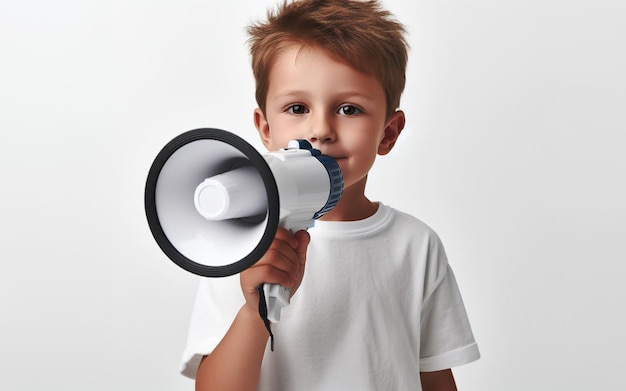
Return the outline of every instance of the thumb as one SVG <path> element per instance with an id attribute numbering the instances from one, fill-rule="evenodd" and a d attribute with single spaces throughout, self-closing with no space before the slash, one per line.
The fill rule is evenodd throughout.
<path id="1" fill-rule="evenodd" d="M 299 257 L 302 264 L 306 259 L 306 254 L 308 246 L 310 242 L 310 234 L 304 230 L 300 230 L 294 234 L 295 239 L 299 242 L 295 250 Z"/>
<path id="2" fill-rule="evenodd" d="M 298 243 L 297 247 L 294 250 L 297 255 L 299 264 L 298 267 L 298 277 L 297 277 L 294 285 L 291 290 L 291 295 L 295 294 L 299 287 L 304 277 L 305 266 L 306 262 L 306 255 L 308 246 L 310 242 L 310 234 L 306 231 L 302 230 L 295 233 L 294 236 Z"/>

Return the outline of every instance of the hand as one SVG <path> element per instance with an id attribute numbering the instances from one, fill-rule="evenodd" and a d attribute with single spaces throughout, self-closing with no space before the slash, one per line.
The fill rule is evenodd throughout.
<path id="1" fill-rule="evenodd" d="M 248 308 L 258 312 L 259 297 L 256 287 L 264 283 L 274 283 L 290 289 L 292 297 L 302 282 L 306 259 L 306 253 L 310 238 L 307 231 L 299 231 L 294 234 L 279 226 L 276 236 L 264 256 L 252 266 L 241 273 L 240 280 L 242 289 Z"/>

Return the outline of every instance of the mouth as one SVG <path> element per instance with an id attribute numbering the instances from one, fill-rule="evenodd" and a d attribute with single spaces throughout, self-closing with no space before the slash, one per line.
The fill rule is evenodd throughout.
<path id="1" fill-rule="evenodd" d="M 335 160 L 341 160 L 346 158 L 343 156 L 336 156 L 332 154 L 322 151 L 321 150 L 322 155 L 324 155 L 329 157 Z"/>
<path id="2" fill-rule="evenodd" d="M 338 162 L 343 160 L 347 159 L 347 157 L 342 155 L 337 155 L 333 153 L 330 152 L 332 151 L 328 151 L 320 150 L 321 154 L 325 156 L 327 156 Z"/>
<path id="3" fill-rule="evenodd" d="M 329 155 L 325 155 L 328 156 L 334 160 L 338 163 L 346 159 L 343 157 L 336 157 Z"/>

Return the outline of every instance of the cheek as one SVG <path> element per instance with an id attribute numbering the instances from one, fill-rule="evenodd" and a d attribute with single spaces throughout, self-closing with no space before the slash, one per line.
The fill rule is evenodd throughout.
<path id="1" fill-rule="evenodd" d="M 294 139 L 303 138 L 299 136 L 296 128 L 291 124 L 285 123 L 279 119 L 272 118 L 271 122 L 268 122 L 270 131 L 269 130 L 270 139 L 271 139 L 269 147 L 271 147 L 270 151 L 276 151 L 282 148 L 286 148 L 289 142 Z"/>
<path id="2" fill-rule="evenodd" d="M 287 147 L 288 143 L 292 138 L 288 137 L 291 136 L 285 132 L 281 132 L 272 130 L 270 130 L 270 142 L 267 146 L 270 151 L 278 151 L 279 149 Z"/>
<path id="3" fill-rule="evenodd" d="M 367 175 L 374 163 L 377 155 L 376 150 L 371 147 L 371 145 L 367 145 L 358 150 L 352 150 L 350 159 L 344 162 L 340 162 L 340 166 L 343 171 L 345 176 L 350 177 L 354 177 L 353 180 L 358 180 Z"/>
<path id="4" fill-rule="evenodd" d="M 354 145 L 353 153 L 352 155 L 353 159 L 352 163 L 355 170 L 361 175 L 366 174 L 370 170 L 374 163 L 376 159 L 378 150 L 378 143 L 375 142 L 375 139 L 372 135 L 372 139 Z"/>
<path id="5" fill-rule="evenodd" d="M 365 137 L 357 137 L 347 141 L 347 146 L 351 153 L 354 158 L 367 164 L 367 162 L 373 162 L 378 153 L 379 143 L 377 139 L 377 135 L 371 134 Z"/>

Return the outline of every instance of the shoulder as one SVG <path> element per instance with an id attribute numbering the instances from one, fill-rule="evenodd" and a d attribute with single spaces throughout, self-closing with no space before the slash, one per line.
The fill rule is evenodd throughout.
<path id="1" fill-rule="evenodd" d="M 389 240 L 390 246 L 397 248 L 400 253 L 406 254 L 410 259 L 412 264 L 416 264 L 427 285 L 435 285 L 442 280 L 447 272 L 448 266 L 448 260 L 444 246 L 438 234 L 428 225 L 421 220 L 407 213 L 389 207 L 391 215 L 389 226 Z"/>
<path id="2" fill-rule="evenodd" d="M 381 203 L 381 208 L 386 208 L 390 216 L 388 229 L 393 231 L 401 237 L 407 237 L 414 241 L 420 239 L 428 243 L 432 246 L 441 246 L 441 240 L 438 234 L 427 224 L 418 218 L 412 215 L 389 206 L 383 205 Z"/>

